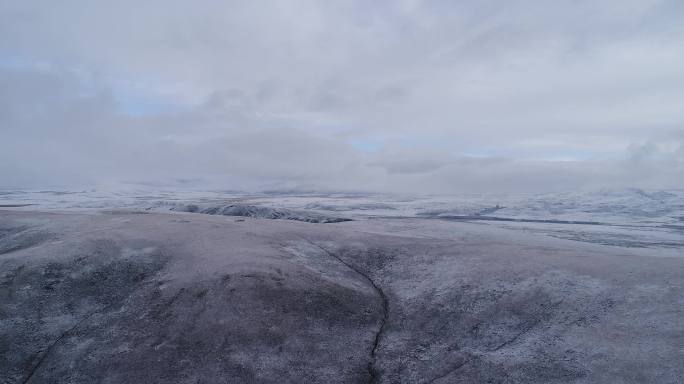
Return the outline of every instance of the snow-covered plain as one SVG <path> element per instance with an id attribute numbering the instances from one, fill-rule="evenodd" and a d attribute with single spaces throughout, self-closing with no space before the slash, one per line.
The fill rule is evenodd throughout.
<path id="1" fill-rule="evenodd" d="M 684 238 L 682 192 L 632 190 L 578 194 L 526 196 L 400 196 L 361 194 L 285 193 L 252 194 L 215 191 L 160 191 L 139 189 L 123 191 L 3 191 L 0 200 L 0 383 L 70 382 L 161 383 L 233 382 L 266 383 L 680 383 L 684 373 Z"/>
<path id="2" fill-rule="evenodd" d="M 646 191 L 638 189 L 607 190 L 579 193 L 557 193 L 553 194 L 426 196 L 355 193 L 280 192 L 252 193 L 230 191 L 168 190 L 145 187 L 130 187 L 110 190 L 0 190 L 0 207 L 25 210 L 95 212 L 105 210 L 140 210 L 156 212 L 177 211 L 321 222 L 386 218 L 427 218 L 456 221 L 464 221 L 533 232 L 564 239 L 622 247 L 658 248 L 669 254 L 684 254 L 684 191 Z"/>
<path id="3" fill-rule="evenodd" d="M 176 190 L 143 188 L 130 188 L 113 190 L 24 190 L 0 189 L 0 205 L 32 205 L 43 210 L 128 208 L 143 209 L 165 209 L 181 204 L 224 205 L 235 203 L 244 203 L 281 208 L 302 209 L 324 212 L 339 212 L 351 217 L 404 216 L 491 216 L 520 219 L 601 222 L 615 224 L 653 225 L 684 223 L 684 191 L 644 191 L 639 189 L 609 190 L 579 193 L 500 195 L 491 194 L 450 196 L 428 195 L 423 196 L 382 194 L 351 193 L 283 192 L 252 193 L 229 191 Z"/>

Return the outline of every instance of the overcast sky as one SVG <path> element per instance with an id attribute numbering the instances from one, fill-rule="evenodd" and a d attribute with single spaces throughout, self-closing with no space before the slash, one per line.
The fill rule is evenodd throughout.
<path id="1" fill-rule="evenodd" d="M 290 188 L 445 193 L 499 191 L 538 191 L 629 187 L 652 188 L 684 188 L 684 1 L 679 0 L 337 1 L 61 1 L 0 0 L 0 187 L 80 186 L 122 182 L 145 182 L 253 190 Z"/>

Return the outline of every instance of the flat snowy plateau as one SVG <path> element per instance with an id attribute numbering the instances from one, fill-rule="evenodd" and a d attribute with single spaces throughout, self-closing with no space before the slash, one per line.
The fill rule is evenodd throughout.
<path id="1" fill-rule="evenodd" d="M 681 229 L 673 223 L 645 224 L 637 229 L 585 221 L 494 219 L 498 205 L 477 218 L 471 215 L 354 217 L 353 221 L 305 219 L 301 211 L 278 213 L 240 206 L 222 213 L 199 206 L 161 212 L 157 209 L 63 210 L 8 206 L 0 209 L 0 383 L 684 383 L 684 262 Z M 357 209 L 387 208 L 366 202 Z M 270 215 L 280 220 L 248 216 Z"/>

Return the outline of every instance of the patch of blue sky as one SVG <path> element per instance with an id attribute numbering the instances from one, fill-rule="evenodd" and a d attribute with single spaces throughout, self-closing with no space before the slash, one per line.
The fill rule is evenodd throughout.
<path id="1" fill-rule="evenodd" d="M 371 153 L 377 152 L 384 148 L 382 144 L 376 141 L 362 140 L 351 140 L 350 143 L 352 147 L 362 152 Z"/>
<path id="2" fill-rule="evenodd" d="M 97 76 L 84 69 L 73 67 L 65 68 L 56 66 L 49 62 L 28 59 L 13 55 L 0 53 L 0 69 L 23 71 L 53 72 L 65 74 L 72 77 L 77 83 L 78 90 L 75 96 L 80 97 L 89 97 L 97 94 L 104 89 L 110 92 L 114 97 L 116 108 L 122 113 L 134 117 L 173 113 L 183 109 L 180 105 L 170 100 L 133 81 Z"/>
<path id="3" fill-rule="evenodd" d="M 138 117 L 174 113 L 183 110 L 179 105 L 159 97 L 131 92 L 125 90 L 119 89 L 114 91 L 114 96 L 118 110 L 122 113 L 131 116 Z"/>
<path id="4" fill-rule="evenodd" d="M 581 161 L 596 158 L 596 154 L 592 151 L 576 148 L 560 148 L 556 147 L 544 148 L 539 148 L 474 148 L 464 151 L 463 155 L 469 157 L 483 158 L 492 157 L 510 158 L 513 159 L 535 161 L 533 160 L 548 161 Z"/>
<path id="5" fill-rule="evenodd" d="M 17 70 L 27 70 L 31 69 L 36 70 L 47 70 L 51 67 L 49 63 L 27 60 L 13 55 L 5 54 L 0 53 L 0 68 L 4 69 Z"/>
<path id="6" fill-rule="evenodd" d="M 483 148 L 473 148 L 463 152 L 462 155 L 466 157 L 481 158 L 496 157 L 497 155 L 497 151 L 491 149 Z"/>

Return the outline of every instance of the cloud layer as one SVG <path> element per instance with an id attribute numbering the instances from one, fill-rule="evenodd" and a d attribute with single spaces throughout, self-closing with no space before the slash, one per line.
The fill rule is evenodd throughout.
<path id="1" fill-rule="evenodd" d="M 664 0 L 580 1 L 423 1 L 373 2 L 263 1 L 241 2 L 123 1 L 107 4 L 79 1 L 44 2 L 0 2 L 0 186 L 82 185 L 114 181 L 178 183 L 238 189 L 289 188 L 432 192 L 527 191 L 603 187 L 684 188 L 684 3 Z"/>

